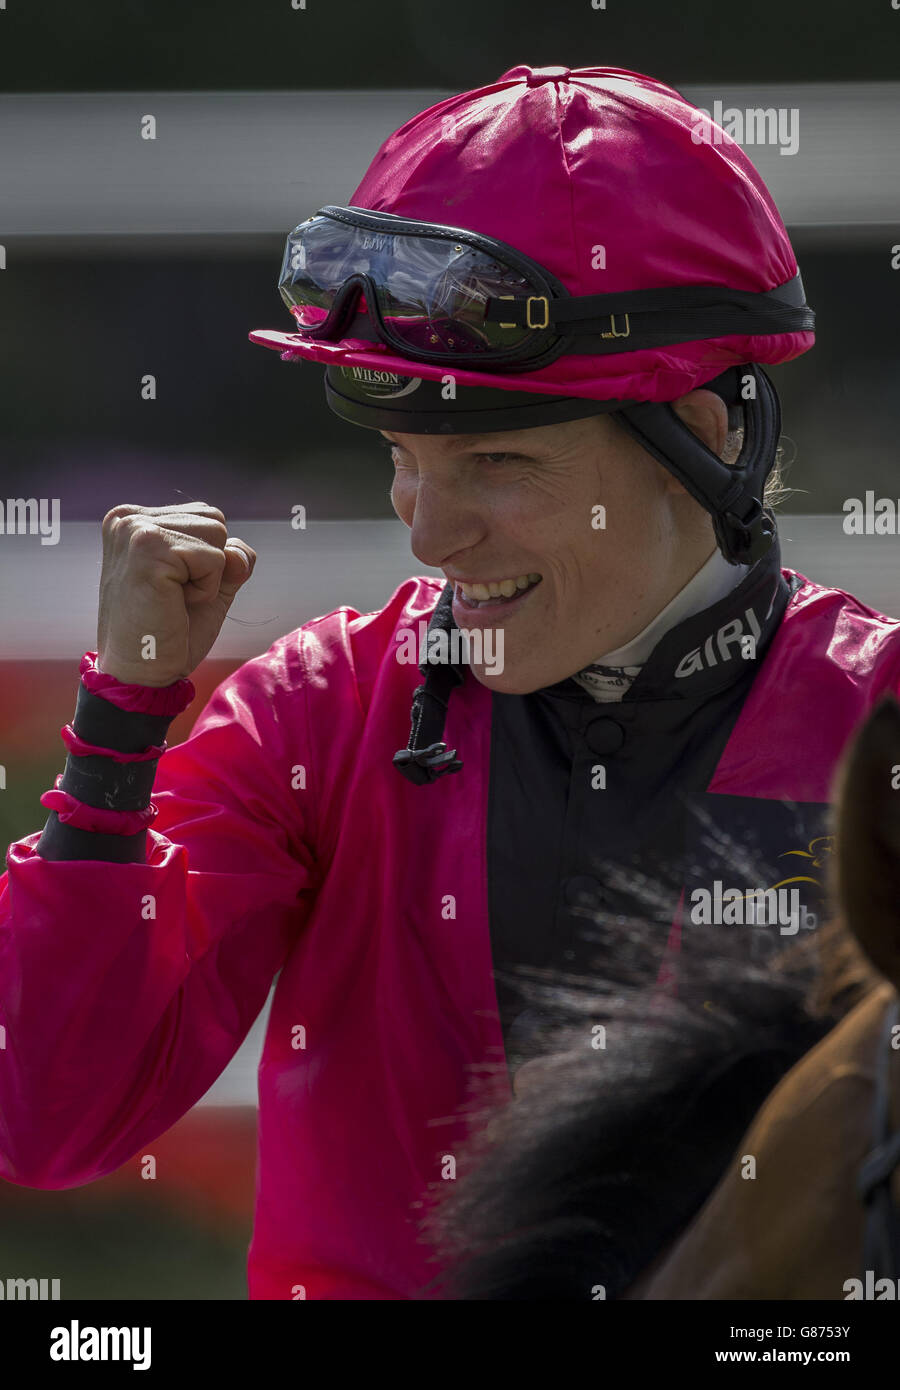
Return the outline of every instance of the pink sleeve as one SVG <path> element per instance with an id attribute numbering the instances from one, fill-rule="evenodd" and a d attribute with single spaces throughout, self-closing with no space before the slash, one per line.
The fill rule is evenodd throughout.
<path id="1" fill-rule="evenodd" d="M 299 633 L 293 633 L 220 684 L 185 742 L 169 750 L 159 763 L 152 797 L 160 812 L 149 833 L 146 864 L 45 860 L 36 853 L 38 832 L 10 846 L 0 887 L 0 1034 L 0 1177 L 34 1188 L 65 1188 L 87 1183 L 114 1170 L 173 1125 L 213 1084 L 243 1041 L 309 912 L 316 878 L 312 792 L 301 787 L 310 757 Z"/>

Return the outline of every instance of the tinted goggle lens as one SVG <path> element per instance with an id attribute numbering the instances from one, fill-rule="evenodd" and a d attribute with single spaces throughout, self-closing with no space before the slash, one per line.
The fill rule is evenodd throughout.
<path id="1" fill-rule="evenodd" d="M 487 353 L 512 350 L 533 336 L 533 328 L 484 320 L 487 300 L 543 293 L 521 271 L 505 264 L 480 248 L 443 237 L 375 230 L 350 225 L 324 215 L 317 215 L 298 226 L 288 238 L 278 289 L 301 330 L 318 328 L 327 319 L 339 290 L 355 273 L 368 276 L 374 288 L 378 311 L 386 332 L 400 345 L 438 353 Z"/>

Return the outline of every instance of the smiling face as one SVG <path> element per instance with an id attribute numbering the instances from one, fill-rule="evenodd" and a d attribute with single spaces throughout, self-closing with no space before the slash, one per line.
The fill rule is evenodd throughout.
<path id="1" fill-rule="evenodd" d="M 709 558 L 716 546 L 710 517 L 679 483 L 606 414 L 585 419 L 503 433 L 439 436 L 382 431 L 392 450 L 395 474 L 390 496 L 398 516 L 410 527 L 412 552 L 423 564 L 440 569 L 455 585 L 453 616 L 459 628 L 503 630 L 503 674 L 472 662 L 472 673 L 493 691 L 527 694 L 572 675 L 606 652 L 622 646 L 643 629 Z M 699 433 L 687 397 L 688 408 L 678 414 Z M 721 443 L 714 426 L 707 442 L 720 453 Z"/>

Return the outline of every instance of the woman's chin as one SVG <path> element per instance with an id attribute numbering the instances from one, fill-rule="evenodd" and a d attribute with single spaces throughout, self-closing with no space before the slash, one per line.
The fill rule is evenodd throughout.
<path id="1" fill-rule="evenodd" d="M 524 695 L 532 693 L 554 682 L 552 677 L 546 678 L 539 672 L 523 667 L 518 670 L 507 662 L 502 672 L 498 674 L 497 670 L 480 663 L 470 663 L 470 670 L 478 681 L 497 694 Z"/>

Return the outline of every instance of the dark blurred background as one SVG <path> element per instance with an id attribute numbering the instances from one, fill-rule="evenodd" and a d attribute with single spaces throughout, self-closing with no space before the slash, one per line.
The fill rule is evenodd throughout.
<path id="1" fill-rule="evenodd" d="M 791 512 L 834 512 L 847 494 L 848 460 L 864 460 L 871 487 L 894 487 L 894 441 L 898 433 L 898 283 L 890 249 L 900 238 L 900 16 L 888 0 L 859 5 L 803 0 L 729 8 L 709 0 L 611 0 L 595 11 L 590 0 L 525 0 L 514 7 L 478 0 L 428 6 L 413 0 L 313 0 L 243 5 L 231 0 L 188 6 L 170 0 L 10 2 L 0 19 L 0 230 L 8 265 L 0 280 L 1 480 L 10 491 L 60 497 L 63 517 L 95 521 L 116 501 L 176 502 L 185 493 L 215 501 L 230 516 L 279 518 L 300 500 L 312 519 L 389 518 L 389 466 L 373 437 L 334 419 L 324 405 L 319 367 L 280 363 L 277 354 L 246 341 L 253 327 L 294 327 L 275 289 L 286 232 L 323 201 L 346 202 L 380 141 L 406 118 L 450 92 L 487 83 L 516 63 L 621 66 L 658 76 L 700 104 L 783 106 L 799 110 L 799 150 L 785 157 L 776 147 L 746 147 L 776 198 L 793 239 L 819 328 L 816 351 L 773 373 L 784 399 L 784 429 L 796 446 Z M 142 401 L 139 381 L 146 372 L 157 376 L 157 400 Z M 139 119 L 148 112 L 157 118 L 157 140 L 140 139 Z"/>
<path id="2" fill-rule="evenodd" d="M 42 0 L 22 6 L 7 0 L 0 65 L 0 90 L 7 92 L 69 91 L 370 89 L 445 86 L 451 91 L 481 86 L 515 63 L 619 66 L 684 83 L 894 81 L 897 77 L 897 19 L 890 0 L 849 5 L 843 0 L 763 0 L 749 7 L 724 6 L 720 0 L 687 0 L 676 6 L 661 0 L 606 0 L 605 8 L 594 8 L 591 0 L 522 0 L 514 7 L 485 0 L 455 0 L 451 7 L 414 0 L 306 0 L 305 8 L 293 8 L 290 0 L 249 5 L 216 0 L 185 6 L 182 0 Z"/>
<path id="3" fill-rule="evenodd" d="M 208 694 L 229 670 L 305 619 L 347 602 L 363 610 L 380 607 L 406 574 L 422 571 L 389 504 L 390 462 L 372 434 L 341 423 L 325 408 L 320 367 L 289 365 L 246 339 L 254 327 L 293 327 L 275 287 L 286 233 L 323 202 L 346 202 L 381 140 L 408 117 L 453 91 L 480 86 L 516 64 L 625 67 L 666 80 L 698 104 L 797 108 L 799 149 L 746 148 L 772 190 L 792 237 L 819 328 L 816 349 L 772 374 L 782 394 L 791 497 L 781 506 L 784 562 L 900 614 L 899 537 L 846 538 L 840 512 L 847 496 L 900 495 L 898 347 L 900 201 L 900 14 L 888 0 L 853 5 L 833 0 L 726 6 L 719 0 L 611 0 L 596 10 L 590 0 L 457 0 L 451 7 L 412 0 L 318 0 L 184 5 L 183 0 L 9 0 L 0 14 L 0 494 L 61 499 L 61 543 L 42 549 L 36 537 L 0 536 L 0 835 L 8 843 L 40 828 L 46 815 L 37 800 L 64 762 L 58 727 L 73 714 L 78 656 L 95 641 L 100 518 L 117 501 L 159 505 L 195 498 L 215 503 L 261 555 L 256 576 L 196 679 L 198 700 L 173 726 L 170 742 L 186 737 Z M 223 1079 L 157 1146 L 160 1179 L 142 1182 L 137 1159 L 95 1185 L 66 1193 L 40 1193 L 0 1183 L 0 1277 L 62 1277 L 64 1297 L 242 1298 L 254 1183 L 255 1076 L 265 1012 Z M 297 502 L 307 507 L 308 530 L 293 532 L 288 519 Z M 157 400 L 141 400 L 141 376 L 157 377 Z M 157 140 L 140 140 L 140 119 L 156 116 Z"/>

